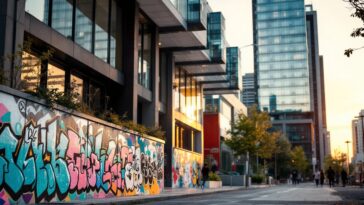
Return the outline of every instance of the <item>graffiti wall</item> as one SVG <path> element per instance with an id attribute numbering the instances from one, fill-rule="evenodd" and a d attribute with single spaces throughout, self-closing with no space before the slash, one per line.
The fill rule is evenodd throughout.
<path id="1" fill-rule="evenodd" d="M 155 141 L 111 127 L 82 118 L 57 110 L 51 110 L 39 104 L 20 98 L 0 92 L 0 204 L 52 202 L 82 200 L 92 198 L 100 198 L 133 195 L 157 194 L 162 191 L 164 184 L 163 178 L 164 158 L 164 147 L 163 143 Z"/>
<path id="2" fill-rule="evenodd" d="M 194 153 L 179 149 L 173 148 L 172 166 L 173 188 L 191 188 L 196 187 L 198 186 L 201 173 L 202 165 L 202 155 Z"/>

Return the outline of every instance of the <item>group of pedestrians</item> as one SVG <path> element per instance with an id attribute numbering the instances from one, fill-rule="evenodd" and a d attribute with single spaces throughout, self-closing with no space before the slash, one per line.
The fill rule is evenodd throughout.
<path id="1" fill-rule="evenodd" d="M 330 166 L 328 170 L 326 172 L 327 178 L 329 182 L 329 186 L 332 187 L 335 185 L 335 176 L 337 185 L 339 182 L 339 177 L 340 177 L 339 173 L 335 173 L 335 171 Z M 325 175 L 322 169 L 320 170 L 319 170 L 314 174 L 314 178 L 316 183 L 317 188 L 319 185 L 323 186 L 325 177 Z M 341 172 L 341 178 L 343 187 L 345 187 L 347 183 L 348 177 L 348 176 L 345 170 L 343 169 Z"/>

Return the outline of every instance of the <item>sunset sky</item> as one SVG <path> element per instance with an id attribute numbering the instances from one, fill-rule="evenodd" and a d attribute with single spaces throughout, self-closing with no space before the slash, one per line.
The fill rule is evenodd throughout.
<path id="1" fill-rule="evenodd" d="M 364 38 L 353 38 L 349 35 L 354 28 L 362 26 L 364 24 L 358 19 L 350 17 L 352 10 L 348 4 L 342 0 L 305 0 L 305 4 L 312 4 L 318 15 L 319 53 L 324 56 L 325 86 L 328 128 L 331 134 L 331 147 L 332 153 L 337 149 L 346 153 L 346 140 L 352 141 L 351 124 L 351 120 L 358 115 L 359 111 L 364 108 L 364 68 L 364 49 L 356 51 L 349 59 L 343 53 L 346 48 L 354 48 L 364 46 Z M 252 46 L 247 46 L 253 43 L 251 0 L 207 0 L 214 11 L 222 11 L 226 20 L 226 36 L 227 40 L 231 46 L 237 46 L 241 47 L 242 57 L 242 65 L 243 73 L 253 72 L 253 50 Z M 352 144 L 349 145 L 351 157 Z"/>

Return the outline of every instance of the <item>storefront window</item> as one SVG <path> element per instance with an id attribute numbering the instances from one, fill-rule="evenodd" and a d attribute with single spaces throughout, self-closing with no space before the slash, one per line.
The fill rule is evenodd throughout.
<path id="1" fill-rule="evenodd" d="M 47 89 L 51 90 L 55 90 L 58 92 L 64 92 L 65 90 L 65 71 L 51 64 L 48 64 L 47 81 Z"/>
<path id="2" fill-rule="evenodd" d="M 77 94 L 78 95 L 73 97 L 77 98 L 74 100 L 79 103 L 81 103 L 83 100 L 83 96 L 84 84 L 83 79 L 80 78 L 74 75 L 71 75 L 70 84 L 71 82 L 71 91 L 75 94 Z"/>
<path id="3" fill-rule="evenodd" d="M 21 89 L 25 91 L 31 91 L 36 92 L 40 84 L 41 70 L 41 63 L 40 59 L 26 52 L 23 52 L 22 57 L 21 81 Z"/>

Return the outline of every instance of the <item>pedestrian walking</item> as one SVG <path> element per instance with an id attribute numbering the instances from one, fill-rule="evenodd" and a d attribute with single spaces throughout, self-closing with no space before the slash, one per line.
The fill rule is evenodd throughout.
<path id="1" fill-rule="evenodd" d="M 298 175 L 296 170 L 293 170 L 292 175 L 292 182 L 295 186 L 297 183 L 297 179 Z"/>
<path id="2" fill-rule="evenodd" d="M 334 186 L 334 183 L 335 173 L 331 167 L 331 165 L 327 171 L 327 176 L 329 181 L 329 185 L 330 187 Z"/>
<path id="3" fill-rule="evenodd" d="M 325 175 L 322 169 L 320 169 L 320 181 L 321 187 L 322 187 L 324 183 Z"/>
<path id="4" fill-rule="evenodd" d="M 202 182 L 201 189 L 204 189 L 205 182 L 207 181 L 209 172 L 209 169 L 206 163 L 205 163 L 201 171 L 202 175 Z"/>
<path id="5" fill-rule="evenodd" d="M 319 185 L 321 173 L 319 170 L 317 170 L 314 175 L 314 178 L 316 185 L 317 188 Z"/>
<path id="6" fill-rule="evenodd" d="M 341 176 L 343 187 L 345 187 L 347 182 L 348 178 L 347 172 L 343 169 L 341 172 Z"/>

